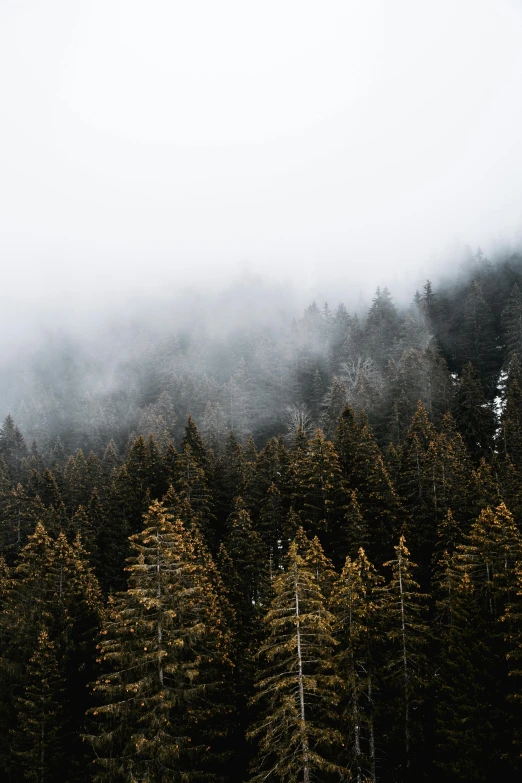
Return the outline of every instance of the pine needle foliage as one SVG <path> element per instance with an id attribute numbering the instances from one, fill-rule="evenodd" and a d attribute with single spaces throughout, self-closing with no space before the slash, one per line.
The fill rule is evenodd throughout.
<path id="1" fill-rule="evenodd" d="M 334 587 L 330 602 L 331 609 L 336 619 L 336 637 L 339 643 L 335 658 L 338 673 L 343 681 L 341 708 L 341 724 L 345 747 L 355 780 L 360 783 L 367 777 L 372 781 L 376 781 L 376 749 L 374 719 L 374 695 L 378 673 L 377 650 L 379 646 L 379 631 L 382 626 L 382 603 L 384 578 L 378 574 L 361 547 L 356 558 L 347 557 L 343 570 Z"/>
<path id="2" fill-rule="evenodd" d="M 413 569 L 417 566 L 411 560 L 404 536 L 401 536 L 395 551 L 395 558 L 383 565 L 392 569 L 392 574 L 383 597 L 383 608 L 386 618 L 387 659 L 388 707 L 393 709 L 395 720 L 388 721 L 392 736 L 397 729 L 397 750 L 402 747 L 397 754 L 398 764 L 406 770 L 408 775 L 412 765 L 412 750 L 415 745 L 418 754 L 421 744 L 421 722 L 419 718 L 419 709 L 425 697 L 427 682 L 427 664 L 426 653 L 429 629 L 427 623 L 427 596 L 421 593 L 419 584 L 413 577 Z"/>
<path id="3" fill-rule="evenodd" d="M 261 708 L 261 719 L 248 734 L 249 738 L 257 740 L 259 751 L 252 769 L 251 783 L 269 781 L 310 783 L 314 780 L 347 780 L 347 772 L 335 760 L 342 745 L 342 737 L 336 726 L 336 711 L 340 681 L 333 666 L 333 656 L 337 643 L 333 636 L 334 618 L 325 606 L 325 601 L 312 569 L 298 552 L 298 546 L 295 540 L 290 546 L 284 572 L 272 582 L 275 596 L 264 620 L 266 636 L 257 656 L 260 663 L 255 701 Z"/>
<path id="4" fill-rule="evenodd" d="M 60 674 L 55 648 L 46 629 L 41 629 L 38 635 L 36 650 L 30 659 L 24 675 L 24 685 L 20 694 L 14 699 L 18 717 L 18 726 L 12 733 L 12 751 L 25 780 L 34 783 L 53 783 L 60 778 L 64 751 L 63 735 L 63 693 L 65 684 Z"/>
<path id="5" fill-rule="evenodd" d="M 133 554 L 128 560 L 128 589 L 110 600 L 99 646 L 99 661 L 103 670 L 93 689 L 101 703 L 89 711 L 95 727 L 89 738 L 97 755 L 95 781 L 147 781 L 151 783 L 218 779 L 220 745 L 225 729 L 228 709 L 225 685 L 231 666 L 229 658 L 229 631 L 224 627 L 220 606 L 205 569 L 196 557 L 191 537 L 180 520 L 175 521 L 156 500 L 145 515 L 143 531 L 130 538 Z"/>

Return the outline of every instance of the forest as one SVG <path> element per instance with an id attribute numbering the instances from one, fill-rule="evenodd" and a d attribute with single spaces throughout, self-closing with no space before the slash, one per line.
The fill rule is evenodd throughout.
<path id="1" fill-rule="evenodd" d="M 312 302 L 299 316 L 242 325 L 218 334 L 199 323 L 162 330 L 135 324 L 94 344 L 64 333 L 4 364 L 0 390 L 6 410 L 0 433 L 0 779 L 9 783 L 161 783 L 203 781 L 227 783 L 398 783 L 519 781 L 522 769 L 522 256 L 512 255 L 490 261 L 478 251 L 457 275 L 435 285 L 428 280 L 406 308 L 398 308 L 388 288 L 378 288 L 366 313 Z"/>

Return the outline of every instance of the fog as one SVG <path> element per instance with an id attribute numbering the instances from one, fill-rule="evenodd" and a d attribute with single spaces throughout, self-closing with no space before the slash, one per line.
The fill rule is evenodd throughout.
<path id="1" fill-rule="evenodd" d="M 521 228 L 522 178 L 520 85 L 522 78 L 522 8 L 516 0 L 492 3 L 469 0 L 429 2 L 372 0 L 326 3 L 284 1 L 255 4 L 236 1 L 180 3 L 94 0 L 88 3 L 5 1 L 0 5 L 0 167 L 0 241 L 4 318 L 24 320 L 32 313 L 97 312 L 101 306 L 194 286 L 214 290 L 240 275 L 256 275 L 311 291 L 371 290 L 377 282 L 398 280 L 452 263 L 464 244 L 490 249 L 496 242 L 517 243 Z"/>

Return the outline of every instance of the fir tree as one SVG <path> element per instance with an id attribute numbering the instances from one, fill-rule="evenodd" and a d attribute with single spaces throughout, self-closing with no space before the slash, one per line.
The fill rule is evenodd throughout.
<path id="1" fill-rule="evenodd" d="M 512 288 L 508 299 L 502 313 L 502 329 L 505 347 L 505 358 L 508 362 L 515 353 L 522 357 L 522 296 L 519 286 L 515 283 Z"/>
<path id="2" fill-rule="evenodd" d="M 475 279 L 471 285 L 464 307 L 462 330 L 462 348 L 463 356 L 475 366 L 488 396 L 492 396 L 495 389 L 495 375 L 498 365 L 498 352 L 496 348 L 496 332 L 493 314 L 489 305 L 484 296 L 480 283 Z"/>
<path id="3" fill-rule="evenodd" d="M 388 473 L 381 453 L 366 419 L 361 416 L 357 417 L 351 407 L 346 407 L 340 420 L 335 444 L 347 491 L 357 490 L 357 502 L 364 519 L 368 520 L 368 555 L 373 562 L 382 562 L 390 551 L 394 535 L 400 528 L 404 515 L 399 498 Z"/>
<path id="4" fill-rule="evenodd" d="M 133 555 L 128 561 L 129 585 L 127 592 L 119 594 L 110 602 L 100 644 L 100 660 L 104 671 L 93 687 L 102 704 L 90 710 L 97 728 L 89 738 L 97 753 L 97 780 L 211 780 L 217 777 L 220 737 L 225 731 L 226 700 L 224 696 L 224 678 L 230 669 L 228 654 L 230 641 L 220 613 L 218 602 L 202 566 L 197 563 L 192 542 L 181 521 L 173 522 L 160 503 L 154 502 L 145 516 L 143 531 L 131 537 Z"/>
<path id="5" fill-rule="evenodd" d="M 45 628 L 38 633 L 36 648 L 28 663 L 24 676 L 24 686 L 14 700 L 18 723 L 17 728 L 11 731 L 12 743 L 13 761 L 25 780 L 37 783 L 51 783 L 63 779 L 64 733 L 63 700 L 64 682 L 60 672 L 54 645 Z"/>
<path id="6" fill-rule="evenodd" d="M 439 654 L 436 666 L 435 714 L 436 720 L 435 765 L 441 770 L 448 781 L 487 781 L 494 772 L 492 740 L 493 729 L 488 693 L 492 685 L 492 679 L 490 671 L 491 661 L 484 639 L 485 628 L 483 617 L 475 599 L 473 585 L 468 572 L 459 573 L 454 558 L 448 558 L 442 575 L 437 611 L 441 624 L 437 631 L 439 642 Z"/>
<path id="7" fill-rule="evenodd" d="M 493 446 L 493 438 L 495 431 L 495 418 L 492 410 L 486 401 L 482 385 L 476 370 L 469 361 L 465 366 L 460 377 L 455 398 L 455 419 L 459 430 L 470 453 L 476 461 L 486 454 L 491 454 Z"/>
<path id="8" fill-rule="evenodd" d="M 387 710 L 392 709 L 395 716 L 395 727 L 391 719 L 391 713 L 388 718 L 390 734 L 396 738 L 397 746 L 394 756 L 397 767 L 404 769 L 404 778 L 413 780 L 417 764 L 423 764 L 420 752 L 422 740 L 422 722 L 418 713 L 424 700 L 427 684 L 426 648 L 428 638 L 428 627 L 426 623 L 426 596 L 420 593 L 419 585 L 412 576 L 412 571 L 415 566 L 410 560 L 404 537 L 400 536 L 399 544 L 395 548 L 395 558 L 383 565 L 392 568 L 392 575 L 384 595 L 383 606 L 387 626 L 386 635 L 389 646 L 387 653 L 387 678 L 389 690 L 387 694 Z"/>
<path id="9" fill-rule="evenodd" d="M 519 477 L 522 469 L 522 368 L 518 356 L 514 353 L 508 367 L 504 393 L 504 408 L 502 412 L 499 439 L 499 451 L 513 462 Z"/>
<path id="10" fill-rule="evenodd" d="M 287 783 L 298 781 L 309 783 L 319 775 L 328 774 L 339 780 L 345 772 L 335 761 L 335 756 L 342 743 L 341 735 L 335 727 L 338 679 L 334 672 L 333 655 L 336 644 L 332 634 L 333 617 L 325 608 L 325 600 L 311 571 L 297 551 L 297 545 L 294 541 L 290 547 L 284 573 L 275 579 L 273 585 L 275 596 L 265 618 L 266 638 L 259 651 L 260 667 L 257 685 L 258 692 L 255 698 L 261 709 L 261 717 L 258 723 L 249 733 L 249 737 L 258 740 L 259 753 L 252 771 L 251 781 L 275 780 Z"/>
<path id="11" fill-rule="evenodd" d="M 379 676 L 377 650 L 379 644 L 378 631 L 382 624 L 381 613 L 383 578 L 379 576 L 361 548 L 354 560 L 347 557 L 342 573 L 335 585 L 330 602 L 331 609 L 336 619 L 337 638 L 340 643 L 336 657 L 337 671 L 343 680 L 343 695 L 341 705 L 341 722 L 344 745 L 348 753 L 348 763 L 352 770 L 353 778 L 359 783 L 368 778 L 375 783 L 377 762 L 374 717 L 374 694 Z"/>
<path id="12" fill-rule="evenodd" d="M 319 429 L 314 438 L 309 441 L 306 453 L 301 455 L 294 463 L 294 482 L 293 507 L 299 512 L 308 533 L 312 535 L 318 533 L 323 535 L 335 529 L 344 509 L 345 500 L 341 469 L 333 444 L 325 439 L 323 434 Z"/>

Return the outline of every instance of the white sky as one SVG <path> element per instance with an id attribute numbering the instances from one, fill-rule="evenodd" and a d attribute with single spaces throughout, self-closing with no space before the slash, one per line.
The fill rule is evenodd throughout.
<path id="1" fill-rule="evenodd" d="M 522 229 L 522 3 L 518 0 L 271 0 L 0 0 L 0 253 L 3 309 L 22 303 L 90 300 L 111 290 L 149 292 L 163 286 L 226 279 L 238 270 L 260 271 L 307 286 L 328 286 L 327 281 L 376 281 L 422 267 L 429 272 L 434 259 L 459 242 L 486 246 L 499 236 L 509 241 Z"/>

